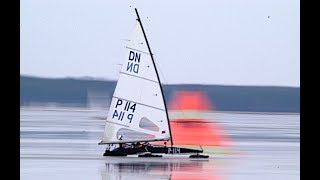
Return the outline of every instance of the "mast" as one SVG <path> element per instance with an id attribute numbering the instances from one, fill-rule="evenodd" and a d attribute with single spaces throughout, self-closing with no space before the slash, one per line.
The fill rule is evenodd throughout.
<path id="1" fill-rule="evenodd" d="M 161 81 L 159 77 L 156 65 L 154 60 L 153 55 L 151 51 L 151 49 L 146 36 L 142 23 L 138 13 L 137 8 L 135 8 L 135 11 L 137 16 L 137 20 L 139 23 L 141 27 L 144 37 L 146 41 L 147 46 L 152 60 L 153 66 L 154 64 L 156 74 L 159 81 L 160 89 L 161 91 L 164 104 L 166 115 L 168 121 L 168 125 L 170 134 L 170 139 L 171 145 L 172 147 L 173 143 L 171 131 L 168 113 L 166 103 L 164 96 L 163 89 L 161 83 Z"/>

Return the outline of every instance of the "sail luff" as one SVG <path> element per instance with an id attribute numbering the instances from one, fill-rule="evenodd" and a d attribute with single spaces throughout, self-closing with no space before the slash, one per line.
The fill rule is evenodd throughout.
<path id="1" fill-rule="evenodd" d="M 172 135 L 170 126 L 170 122 L 167 109 L 166 102 L 164 96 L 163 90 L 160 78 L 159 77 L 157 69 L 153 56 L 151 49 L 146 36 L 141 20 L 138 13 L 137 8 L 135 8 L 135 11 L 137 16 L 137 20 L 139 23 L 141 27 L 146 43 L 152 60 L 152 62 L 154 66 L 157 78 L 158 78 L 159 83 L 162 96 L 164 104 L 166 114 L 168 125 L 170 136 L 171 147 L 173 144 Z"/>

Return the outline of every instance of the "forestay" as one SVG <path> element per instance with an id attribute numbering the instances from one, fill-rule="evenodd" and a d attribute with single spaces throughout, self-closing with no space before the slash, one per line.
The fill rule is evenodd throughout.
<path id="1" fill-rule="evenodd" d="M 117 83 L 108 114 L 105 126 L 105 130 L 101 144 L 107 144 L 133 142 L 141 142 L 164 140 L 170 139 L 170 133 L 169 129 L 166 109 L 160 85 L 160 82 L 156 73 L 156 69 L 149 53 L 147 45 L 142 30 L 138 21 L 137 21 L 131 38 L 126 46 L 125 61 L 122 66 L 120 73 L 119 79 Z"/>

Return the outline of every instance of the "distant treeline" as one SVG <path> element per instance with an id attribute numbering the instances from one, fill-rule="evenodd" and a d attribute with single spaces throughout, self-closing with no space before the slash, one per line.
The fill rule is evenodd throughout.
<path id="1" fill-rule="evenodd" d="M 163 85 L 165 98 L 167 103 L 169 102 L 174 92 L 178 90 L 198 90 L 205 91 L 211 100 L 216 110 L 223 111 L 237 111 L 260 112 L 300 112 L 300 88 L 290 87 L 255 86 L 232 86 L 210 85 L 199 85 L 193 84 L 191 85 L 181 84 L 175 85 Z M 36 104 L 51 104 L 49 103 L 86 107 L 88 104 L 88 95 L 92 92 L 98 92 L 107 96 L 112 97 L 116 83 L 115 81 L 83 79 L 75 79 L 69 78 L 57 79 L 20 76 L 20 106 L 26 106 Z"/>

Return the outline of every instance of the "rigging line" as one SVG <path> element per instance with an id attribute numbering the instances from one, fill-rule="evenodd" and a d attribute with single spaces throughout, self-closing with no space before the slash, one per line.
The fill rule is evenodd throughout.
<path id="1" fill-rule="evenodd" d="M 185 113 L 184 112 L 181 108 L 179 101 L 178 103 L 176 103 L 178 107 L 178 113 L 180 110 L 180 113 L 182 113 L 182 116 L 184 120 L 186 117 Z M 168 85 L 168 82 L 166 80 L 164 75 L 161 70 L 161 66 L 157 63 L 155 62 L 159 68 L 158 68 L 161 74 L 161 75 L 163 78 L 166 84 Z"/>
<path id="2" fill-rule="evenodd" d="M 165 77 L 161 69 L 162 69 L 159 63 L 155 61 L 153 61 L 156 65 L 158 67 L 157 70 L 160 71 L 161 76 L 163 79 L 166 85 L 168 85 L 168 82 Z M 178 113 L 179 111 L 182 115 L 183 119 L 187 118 L 186 117 L 185 113 L 184 112 L 181 108 L 179 101 L 178 103 L 176 103 L 178 107 Z M 150 53 L 152 59 L 154 54 L 155 53 L 151 53 L 151 50 Z M 171 147 L 173 144 L 172 135 L 171 138 Z M 159 85 L 161 82 L 160 78 L 159 80 L 159 82 L 160 80 Z M 170 120 L 168 116 L 168 118 L 170 124 Z M 169 130 L 170 128 L 170 126 L 169 124 Z M 170 130 L 170 134 L 171 134 L 171 130 Z M 147 44 L 148 46 L 148 41 Z M 163 95 L 164 97 L 164 92 Z M 165 100 L 165 97 L 164 98 Z"/>
<path id="3" fill-rule="evenodd" d="M 167 107 L 166 106 L 166 102 L 164 96 L 162 87 L 160 78 L 159 77 L 158 72 L 156 67 L 155 62 L 153 58 L 153 53 L 152 55 L 151 49 L 148 42 L 143 26 L 138 13 L 137 9 L 135 7 L 135 11 L 137 16 L 137 20 L 139 23 L 141 27 L 142 33 L 143 31 L 144 38 L 146 42 L 147 46 L 151 56 L 152 62 L 154 66 L 157 77 L 159 81 L 159 84 L 162 95 L 162 97 L 164 104 L 166 112 L 166 117 L 168 121 L 168 125 L 170 136 L 171 141 L 169 142 L 171 142 L 171 146 L 173 146 L 173 140 L 171 131 L 170 122 L 168 115 Z"/>

